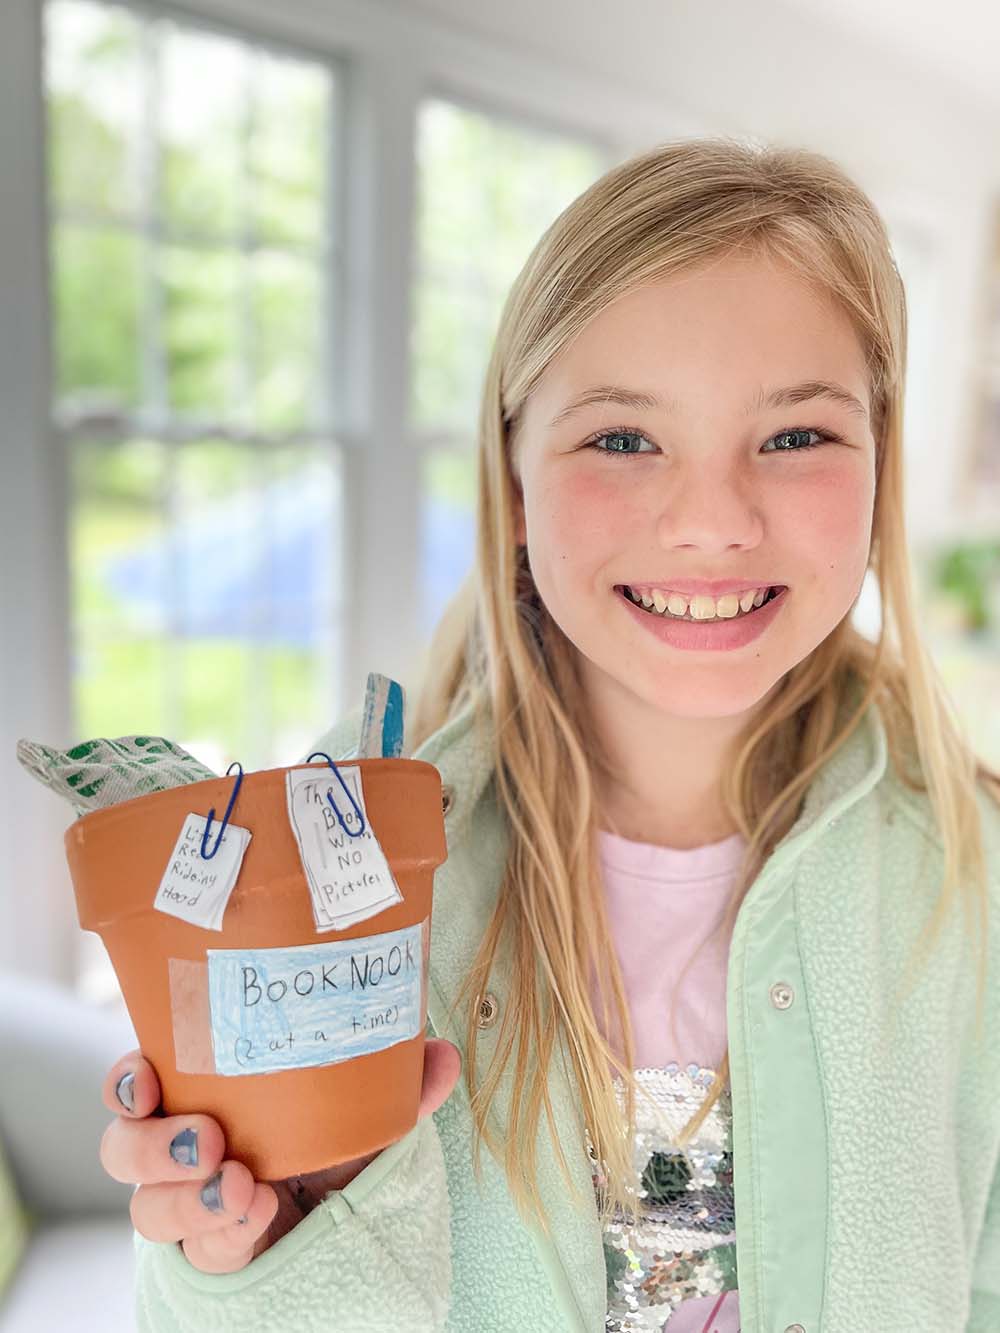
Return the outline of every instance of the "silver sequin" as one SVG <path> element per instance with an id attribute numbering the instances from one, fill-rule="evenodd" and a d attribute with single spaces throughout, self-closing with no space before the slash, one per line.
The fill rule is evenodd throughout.
<path id="1" fill-rule="evenodd" d="M 732 1124 L 730 1091 L 727 1085 L 692 1140 L 683 1148 L 676 1147 L 676 1135 L 699 1109 L 716 1072 L 692 1063 L 683 1068 L 673 1061 L 663 1068 L 635 1070 L 638 1085 L 633 1159 L 649 1220 L 639 1228 L 619 1211 L 605 1229 L 604 1246 L 607 1269 L 607 1333 L 657 1333 L 666 1327 L 673 1309 L 686 1300 L 714 1295 L 737 1288 L 732 1171 Z M 586 1146 L 593 1165 L 593 1182 L 600 1206 L 604 1181 L 588 1133 Z M 615 1076 L 615 1091 L 624 1117 L 624 1084 Z"/>

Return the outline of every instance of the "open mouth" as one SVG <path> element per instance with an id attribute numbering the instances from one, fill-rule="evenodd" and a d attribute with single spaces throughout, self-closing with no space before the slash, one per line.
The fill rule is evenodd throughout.
<path id="1" fill-rule="evenodd" d="M 668 611 L 658 612 L 655 606 L 646 607 L 639 596 L 634 594 L 628 585 L 616 585 L 616 590 L 639 609 L 665 620 L 683 621 L 700 624 L 713 624 L 726 623 L 750 616 L 781 594 L 786 591 L 786 585 L 774 585 L 768 589 L 767 593 L 759 606 L 752 606 L 749 611 L 738 611 L 734 617 L 714 616 L 706 619 L 694 617 L 689 610 L 684 616 L 677 616 Z"/>

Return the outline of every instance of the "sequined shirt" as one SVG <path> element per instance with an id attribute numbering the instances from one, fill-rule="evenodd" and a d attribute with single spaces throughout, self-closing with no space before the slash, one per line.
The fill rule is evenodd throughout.
<path id="1" fill-rule="evenodd" d="M 726 1052 L 726 980 L 729 934 L 709 938 L 719 925 L 733 887 L 744 844 L 741 834 L 688 851 L 638 843 L 600 829 L 598 837 L 613 942 L 622 971 L 636 1045 L 638 1095 L 633 1160 L 648 1218 L 641 1228 L 619 1212 L 603 1233 L 608 1286 L 606 1333 L 652 1333 L 669 1327 L 670 1333 L 737 1333 L 740 1327 L 732 1179 L 732 1118 L 728 1085 L 689 1144 L 678 1148 L 677 1136 L 704 1100 Z M 595 1195 L 600 1202 L 603 1178 L 588 1136 Z M 613 1079 L 624 1117 L 624 1091 L 620 1078 Z"/>

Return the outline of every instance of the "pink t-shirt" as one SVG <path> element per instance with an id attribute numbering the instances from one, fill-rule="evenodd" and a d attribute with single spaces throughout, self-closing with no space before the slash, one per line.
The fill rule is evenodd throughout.
<path id="1" fill-rule="evenodd" d="M 740 1326 L 736 1272 L 732 1179 L 731 1106 L 728 1087 L 690 1143 L 678 1150 L 674 1137 L 700 1106 L 727 1050 L 726 997 L 730 931 L 708 943 L 730 900 L 745 843 L 741 834 L 687 851 L 641 843 L 599 829 L 598 838 L 611 931 L 624 982 L 636 1044 L 637 1079 L 655 1097 L 655 1110 L 637 1096 L 634 1159 L 651 1213 L 640 1235 L 621 1219 L 606 1229 L 604 1246 L 608 1272 L 607 1333 L 644 1333 L 669 1327 L 669 1333 L 738 1333 Z M 600 1177 L 595 1165 L 594 1184 L 599 1192 Z"/>

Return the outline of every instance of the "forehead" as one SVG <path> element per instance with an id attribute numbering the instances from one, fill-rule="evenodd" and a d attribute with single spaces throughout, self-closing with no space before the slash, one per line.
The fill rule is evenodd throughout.
<path id="1" fill-rule="evenodd" d="M 836 379 L 868 404 L 868 382 L 863 348 L 847 315 L 831 297 L 788 268 L 764 259 L 727 258 L 700 269 L 648 284 L 615 301 L 596 316 L 547 368 L 525 406 L 524 423 L 542 429 L 573 395 L 595 384 L 623 384 L 669 398 L 675 412 L 734 407 L 740 410 L 763 389 L 810 379 Z"/>

